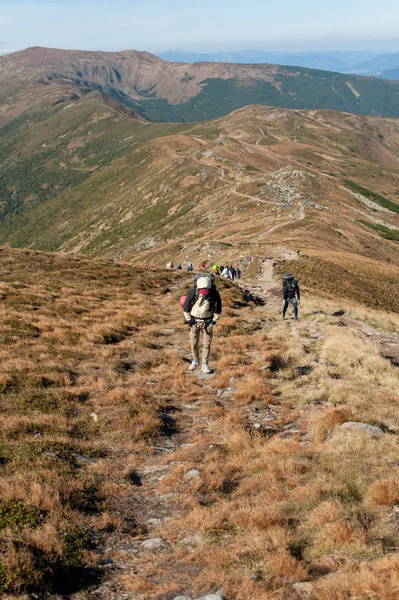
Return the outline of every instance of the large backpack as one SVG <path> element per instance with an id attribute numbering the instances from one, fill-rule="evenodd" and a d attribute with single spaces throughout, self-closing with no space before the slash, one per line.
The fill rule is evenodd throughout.
<path id="1" fill-rule="evenodd" d="M 197 283 L 199 279 L 204 278 L 206 278 L 208 281 L 207 289 L 216 289 L 215 282 L 215 278 L 213 274 L 201 273 L 199 273 L 195 275 L 194 284 L 193 286 L 195 290 L 194 304 L 198 299 L 199 295 L 199 291 L 197 287 Z M 180 299 L 180 305 L 183 306 L 185 302 L 186 296 L 182 296 Z"/>
<path id="2" fill-rule="evenodd" d="M 294 280 L 294 276 L 290 273 L 288 273 L 283 276 L 283 285 L 293 281 Z"/>
<path id="3" fill-rule="evenodd" d="M 293 278 L 288 280 L 284 284 L 288 292 L 287 295 L 288 299 L 292 299 L 295 298 L 296 294 L 297 284 L 298 286 L 298 281 Z"/>
<path id="4" fill-rule="evenodd" d="M 202 274 L 200 273 L 195 276 L 194 286 L 193 286 L 195 291 L 194 300 L 194 304 L 196 303 L 200 295 L 199 290 L 197 286 L 197 281 L 198 283 L 199 279 L 206 278 L 208 281 L 207 289 L 212 290 L 210 291 L 216 290 L 215 279 L 214 275 L 212 274 L 207 274 L 209 273 Z M 211 305 L 214 305 L 214 298 L 212 294 L 209 296 L 209 300 L 211 303 Z"/>
<path id="5" fill-rule="evenodd" d="M 215 287 L 215 277 L 213 274 L 203 273 L 198 273 L 195 275 L 194 286 L 196 289 L 197 287 L 197 283 L 199 279 L 208 279 L 206 289 L 211 289 Z"/>

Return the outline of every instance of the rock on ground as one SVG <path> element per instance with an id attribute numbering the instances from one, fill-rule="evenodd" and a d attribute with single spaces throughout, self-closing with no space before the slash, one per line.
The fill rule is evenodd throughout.
<path id="1" fill-rule="evenodd" d="M 184 475 L 184 479 L 186 480 L 190 480 L 195 479 L 200 477 L 200 472 L 196 469 L 191 469 Z"/>
<path id="2" fill-rule="evenodd" d="M 202 596 L 196 599 L 199 600 L 225 600 L 220 592 L 216 592 L 216 593 L 209 594 L 204 596 Z M 174 598 L 174 600 L 194 600 L 190 597 L 186 596 L 179 596 Z"/>
<path id="3" fill-rule="evenodd" d="M 383 437 L 384 433 L 382 429 L 376 426 L 371 425 L 366 423 L 358 422 L 346 422 L 341 424 L 339 428 L 341 430 L 355 432 L 365 433 L 369 435 L 374 438 L 378 438 Z"/>
<path id="4" fill-rule="evenodd" d="M 296 583 L 292 586 L 299 600 L 315 600 L 315 596 L 312 593 L 312 587 L 310 583 L 304 582 L 298 582 L 300 583 Z"/>
<path id="5" fill-rule="evenodd" d="M 155 538 L 153 539 L 149 539 L 143 542 L 142 543 L 142 547 L 147 550 L 153 550 L 161 548 L 163 546 L 163 542 L 162 538 Z"/>

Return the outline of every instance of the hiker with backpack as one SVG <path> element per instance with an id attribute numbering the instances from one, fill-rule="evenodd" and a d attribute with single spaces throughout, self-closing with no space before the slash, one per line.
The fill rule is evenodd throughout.
<path id="1" fill-rule="evenodd" d="M 236 269 L 236 279 L 239 280 L 240 280 L 241 276 L 241 270 L 238 266 Z"/>
<path id="2" fill-rule="evenodd" d="M 282 314 L 284 320 L 289 304 L 293 305 L 295 320 L 298 321 L 298 306 L 300 303 L 300 291 L 298 281 L 294 278 L 292 274 L 286 274 L 283 278 L 282 294 L 283 296 L 284 304 Z"/>
<path id="3" fill-rule="evenodd" d="M 225 278 L 229 278 L 229 269 L 226 265 L 221 273 L 221 276 Z"/>
<path id="4" fill-rule="evenodd" d="M 191 263 L 190 262 L 187 266 L 187 272 L 192 272 L 193 270 L 193 264 Z"/>
<path id="5" fill-rule="evenodd" d="M 199 274 L 185 299 L 183 308 L 185 323 L 189 326 L 192 357 L 192 361 L 188 370 L 192 372 L 200 365 L 199 346 L 201 334 L 202 336 L 202 362 L 201 371 L 207 374 L 211 374 L 212 372 L 208 364 L 211 343 L 213 335 L 213 330 L 222 313 L 222 304 L 220 295 L 215 286 L 213 276 L 208 274 Z"/>

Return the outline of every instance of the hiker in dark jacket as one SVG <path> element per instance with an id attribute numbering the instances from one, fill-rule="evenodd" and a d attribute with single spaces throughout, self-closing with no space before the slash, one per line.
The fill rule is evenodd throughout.
<path id="1" fill-rule="evenodd" d="M 292 304 L 294 310 L 295 320 L 298 321 L 298 306 L 300 302 L 300 291 L 298 281 L 294 279 L 292 279 L 283 283 L 282 292 L 284 302 L 283 313 L 283 319 L 285 318 L 286 312 L 288 308 L 289 304 Z"/>
<path id="2" fill-rule="evenodd" d="M 202 371 L 207 374 L 213 373 L 208 364 L 210 349 L 213 334 L 213 330 L 222 313 L 222 304 L 220 294 L 214 286 L 210 275 L 205 275 L 198 278 L 195 285 L 190 290 L 185 300 L 183 308 L 185 323 L 189 325 L 190 331 L 190 338 L 192 354 L 192 362 L 189 368 L 190 372 L 194 371 L 200 364 L 199 357 L 199 345 L 201 333 L 202 333 Z"/>

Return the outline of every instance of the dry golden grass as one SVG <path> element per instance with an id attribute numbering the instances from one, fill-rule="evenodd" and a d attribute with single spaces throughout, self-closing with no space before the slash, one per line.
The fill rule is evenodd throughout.
<path id="1" fill-rule="evenodd" d="M 399 456 L 399 447 L 396 435 L 385 434 L 382 439 L 372 439 L 364 434 L 338 434 L 339 425 L 347 421 L 362 421 L 387 428 L 397 422 L 399 374 L 390 364 L 379 356 L 377 346 L 357 332 L 335 327 L 329 314 L 321 313 L 310 302 L 304 311 L 306 320 L 296 326 L 298 335 L 288 336 L 286 323 L 275 324 L 266 341 L 262 332 L 216 339 L 217 373 L 212 383 L 215 389 L 233 387 L 235 391 L 223 404 L 219 414 L 208 409 L 199 413 L 208 416 L 208 428 L 211 439 L 216 441 L 217 450 L 208 451 L 208 458 L 192 447 L 175 455 L 183 463 L 165 483 L 165 490 L 178 489 L 186 511 L 173 517 L 161 534 L 183 544 L 185 551 L 170 558 L 178 569 L 187 564 L 201 565 L 204 570 L 189 584 L 193 595 L 213 587 L 222 587 L 228 599 L 297 598 L 291 584 L 297 581 L 310 581 L 315 598 L 395 598 L 396 578 L 386 566 L 396 564 L 391 557 L 378 561 L 398 544 L 395 518 L 389 512 L 398 499 L 397 481 L 392 474 Z M 268 408 L 277 412 L 270 424 L 285 430 L 293 420 L 301 433 L 285 438 L 278 433 L 269 438 L 247 430 L 247 419 L 253 409 L 262 421 L 262 411 Z M 189 487 L 184 481 L 184 472 L 194 467 L 200 470 L 200 477 Z M 270 363 L 274 350 L 278 350 L 280 368 L 273 372 L 259 368 Z M 314 371 L 302 377 L 295 374 L 295 368 L 310 364 Z M 323 337 L 309 340 L 309 330 L 312 326 L 321 330 Z M 382 583 L 376 582 L 381 567 Z M 363 582 L 356 575 L 360 572 L 365 576 Z"/>
<path id="2" fill-rule="evenodd" d="M 124 499 L 129 474 L 141 453 L 156 440 L 162 427 L 161 410 L 167 399 L 167 384 L 160 368 L 170 363 L 171 356 L 165 340 L 155 336 L 163 321 L 162 313 L 177 302 L 177 291 L 172 295 L 168 288 L 180 285 L 178 277 L 117 265 L 3 248 L 0 252 L 0 262 L 3 271 L 0 338 L 0 383 L 2 428 L 0 434 L 0 588 L 2 592 L 21 592 L 26 588 L 48 591 L 73 591 L 100 580 L 103 576 L 92 539 L 100 533 L 128 529 L 133 535 L 138 529 L 123 509 L 116 513 L 113 507 Z M 150 379 L 156 379 L 156 386 L 146 385 Z"/>
<path id="3" fill-rule="evenodd" d="M 52 592 L 73 593 L 89 583 L 97 586 L 104 574 L 100 561 L 109 538 L 139 543 L 147 537 L 161 537 L 166 545 L 159 551 L 127 554 L 117 549 L 110 554 L 116 566 L 105 578 L 115 595 L 132 594 L 140 600 L 168 600 L 182 593 L 194 597 L 222 587 L 227 600 L 292 600 L 297 597 L 292 584 L 307 580 L 316 599 L 395 598 L 397 594 L 397 530 L 395 506 L 399 503 L 399 484 L 395 473 L 399 458 L 398 426 L 399 372 L 378 355 L 378 347 L 357 331 L 337 326 L 333 313 L 337 305 L 308 300 L 300 306 L 304 320 L 296 325 L 278 321 L 267 333 L 259 327 L 259 320 L 268 316 L 268 307 L 235 306 L 239 293 L 221 281 L 222 295 L 230 316 L 217 325 L 212 351 L 213 378 L 203 382 L 188 374 L 180 355 L 188 348 L 187 330 L 183 329 L 178 299 L 188 283 L 178 274 L 132 271 L 129 267 L 4 249 L 0 255 L 6 275 L 2 286 L 0 348 L 1 433 L 0 512 L 0 563 L 0 588 L 21 599 L 27 588 Z M 178 422 L 174 451 L 155 454 L 165 425 L 160 414 L 174 405 Z M 361 421 L 382 427 L 388 433 L 376 440 L 362 433 L 348 434 L 338 428 L 344 421 Z M 147 466 L 160 468 L 163 477 L 149 479 L 138 492 L 129 481 L 130 474 Z M 150 527 L 140 512 L 141 505 L 167 518 Z M 395 318 L 375 312 L 372 321 L 394 327 Z M 365 319 L 361 309 L 344 306 L 353 318 Z M 190 469 L 198 469 L 199 475 L 189 480 L 185 476 Z M 313 369 L 301 376 L 296 369 L 307 365 Z M 323 337 L 310 337 L 315 328 Z"/>

